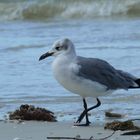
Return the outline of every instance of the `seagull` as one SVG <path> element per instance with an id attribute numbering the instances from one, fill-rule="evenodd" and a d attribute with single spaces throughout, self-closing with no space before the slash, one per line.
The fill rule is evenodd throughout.
<path id="1" fill-rule="evenodd" d="M 99 100 L 99 96 L 104 96 L 113 92 L 119 89 L 123 89 L 126 90 L 134 88 L 140 88 L 140 78 L 138 78 L 128 73 L 121 70 L 116 69 L 106 61 L 96 58 L 86 58 L 81 56 L 77 56 L 76 54 L 75 47 L 73 43 L 70 39 L 66 38 L 65 38 L 55 42 L 52 47 L 52 49 L 40 56 L 39 61 L 44 59 L 50 56 L 54 56 L 55 58 L 52 64 L 52 68 L 53 74 L 55 78 L 64 88 L 73 93 L 77 94 L 81 96 L 83 100 L 83 104 L 84 110 L 80 115 L 75 123 L 76 126 L 89 126 L 91 122 L 89 120 L 88 116 L 88 112 L 100 106 L 101 105 L 101 101 Z M 86 101 L 86 97 L 91 97 L 96 98 L 97 102 L 97 104 L 89 108 L 88 107 Z M 80 124 L 84 117 L 85 117 L 86 121 L 84 124 Z"/>

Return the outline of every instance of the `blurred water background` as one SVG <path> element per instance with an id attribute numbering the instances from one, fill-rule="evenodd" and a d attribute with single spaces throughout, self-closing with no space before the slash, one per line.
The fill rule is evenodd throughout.
<path id="1" fill-rule="evenodd" d="M 12 0 L 0 0 L 0 118 L 3 119 L 7 112 L 12 111 L 22 104 L 32 104 L 36 106 L 44 107 L 54 111 L 59 120 L 74 121 L 83 109 L 81 97 L 74 94 L 71 94 L 60 86 L 55 80 L 51 71 L 51 63 L 54 58 L 49 58 L 44 61 L 39 62 L 38 59 L 40 55 L 50 49 L 52 43 L 58 39 L 66 37 L 70 38 L 74 43 L 78 54 L 87 57 L 95 57 L 107 60 L 111 64 L 119 69 L 122 69 L 135 75 L 136 76 L 140 77 L 140 0 Z M 122 113 L 128 117 L 126 118 L 136 118 L 140 117 L 140 90 L 132 90 L 128 91 L 120 90 L 109 96 L 101 97 L 102 106 L 92 112 L 91 120 L 101 122 L 108 120 L 104 116 L 104 111 L 111 110 L 115 112 Z M 96 104 L 95 99 L 89 98 L 88 101 L 89 106 Z"/>

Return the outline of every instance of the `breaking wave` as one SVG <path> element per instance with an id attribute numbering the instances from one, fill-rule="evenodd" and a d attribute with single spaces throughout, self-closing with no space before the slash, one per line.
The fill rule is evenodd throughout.
<path id="1" fill-rule="evenodd" d="M 21 20 L 43 19 L 43 20 L 55 18 L 69 19 L 70 18 L 89 18 L 109 16 L 120 15 L 131 15 L 136 16 L 140 15 L 140 0 L 19 0 L 21 1 L 16 0 L 10 1 L 11 0 L 0 1 L 0 20 L 18 20 L 23 19 Z"/>

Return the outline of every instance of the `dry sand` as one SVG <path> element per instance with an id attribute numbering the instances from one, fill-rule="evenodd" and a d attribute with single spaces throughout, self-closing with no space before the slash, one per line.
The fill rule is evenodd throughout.
<path id="1" fill-rule="evenodd" d="M 20 123 L 17 121 L 10 121 L 12 122 L 6 121 L 1 121 L 0 124 L 0 140 L 46 140 L 48 136 L 49 137 L 55 137 L 53 136 L 60 137 L 74 137 L 80 134 L 81 138 L 85 138 L 87 139 L 91 137 L 92 135 L 95 140 L 98 140 L 105 137 L 110 135 L 113 131 L 108 130 L 104 130 L 103 126 L 92 125 L 88 127 L 74 127 L 72 123 L 58 122 L 43 122 L 29 121 L 25 121 Z M 122 131 L 118 131 L 109 138 L 106 140 L 140 140 L 140 136 L 121 136 L 120 134 L 124 133 Z"/>

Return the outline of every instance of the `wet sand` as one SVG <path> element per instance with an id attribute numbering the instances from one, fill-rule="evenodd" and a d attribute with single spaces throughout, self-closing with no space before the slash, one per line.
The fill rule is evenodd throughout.
<path id="1" fill-rule="evenodd" d="M 46 137 L 75 137 L 80 134 L 80 138 L 85 139 L 83 138 L 88 139 L 92 136 L 93 136 L 94 140 L 101 140 L 101 139 L 110 135 L 114 132 L 109 130 L 104 130 L 104 128 L 103 126 L 95 125 L 92 124 L 91 126 L 87 127 L 79 127 L 73 126 L 73 124 L 69 122 L 70 123 L 60 122 L 44 122 L 28 121 L 20 122 L 20 123 L 16 121 L 1 121 L 0 124 L 0 129 L 1 127 L 0 134 L 0 139 L 5 140 L 44 140 L 48 138 Z M 109 140 L 136 140 L 140 139 L 140 136 L 121 136 L 122 133 L 124 133 L 124 131 L 118 131 L 110 137 L 106 139 Z"/>

